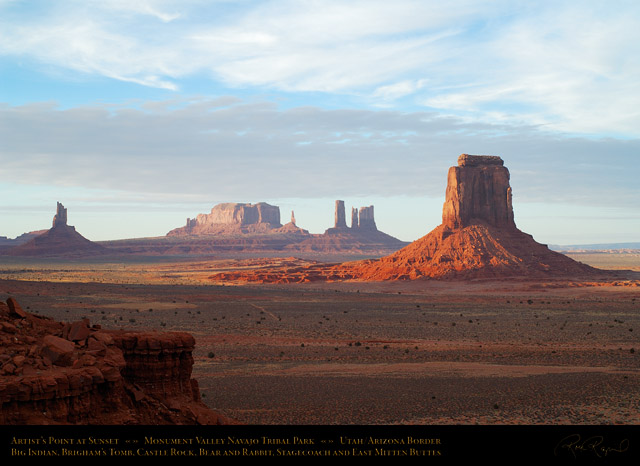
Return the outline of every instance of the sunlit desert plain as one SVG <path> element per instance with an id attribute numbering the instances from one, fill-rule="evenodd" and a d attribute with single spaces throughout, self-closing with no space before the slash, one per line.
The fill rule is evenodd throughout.
<path id="1" fill-rule="evenodd" d="M 536 279 L 476 280 L 325 281 L 283 284 L 214 280 L 219 272 L 311 264 L 306 259 L 176 259 L 78 260 L 2 258 L 1 300 L 15 296 L 26 311 L 68 323 L 84 318 L 106 329 L 185 331 L 196 337 L 193 377 L 198 380 L 204 402 L 215 411 L 246 424 L 484 424 L 640 424 L 640 339 L 640 257 L 635 253 L 606 253 L 572 254 L 575 260 L 620 271 L 617 278 L 605 280 Z"/>

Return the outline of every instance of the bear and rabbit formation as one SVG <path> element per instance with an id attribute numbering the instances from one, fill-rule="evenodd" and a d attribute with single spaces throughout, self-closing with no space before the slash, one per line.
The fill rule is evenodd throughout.
<path id="1" fill-rule="evenodd" d="M 294 276 L 279 276 L 273 269 L 268 272 L 257 270 L 251 272 L 218 274 L 211 276 L 211 280 L 230 279 L 267 282 L 284 282 L 326 280 L 348 280 L 369 281 L 430 279 L 519 278 L 555 277 L 559 278 L 592 276 L 607 273 L 576 261 L 562 254 L 552 251 L 546 246 L 535 241 L 532 236 L 519 230 L 515 225 L 509 172 L 499 156 L 461 154 L 456 165 L 449 169 L 446 192 L 441 224 L 426 235 L 395 252 L 379 259 L 362 260 L 334 265 L 315 265 L 297 270 Z"/>

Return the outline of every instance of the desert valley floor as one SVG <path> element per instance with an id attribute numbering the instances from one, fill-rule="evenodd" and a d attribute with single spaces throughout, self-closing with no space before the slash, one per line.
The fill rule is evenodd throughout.
<path id="1" fill-rule="evenodd" d="M 175 330 L 190 332 L 196 339 L 194 378 L 198 379 L 204 401 L 213 409 L 246 424 L 370 424 L 640 424 L 640 259 L 634 254 L 598 254 L 573 257 L 597 267 L 633 270 L 632 278 L 602 282 L 512 280 L 361 282 L 278 284 L 237 284 L 212 282 L 207 278 L 217 272 L 265 265 L 264 260 L 154 260 L 118 262 L 65 262 L 1 258 L 0 299 L 15 297 L 27 311 L 67 322 L 87 318 L 104 328 Z"/>

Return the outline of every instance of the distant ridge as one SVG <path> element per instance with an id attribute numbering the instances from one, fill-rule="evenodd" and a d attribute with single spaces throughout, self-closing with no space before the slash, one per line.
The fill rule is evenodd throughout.
<path id="1" fill-rule="evenodd" d="M 570 251 L 593 250 L 640 250 L 640 242 L 626 242 L 624 243 L 607 243 L 585 244 L 563 245 L 549 245 L 549 248 L 556 251 Z"/>

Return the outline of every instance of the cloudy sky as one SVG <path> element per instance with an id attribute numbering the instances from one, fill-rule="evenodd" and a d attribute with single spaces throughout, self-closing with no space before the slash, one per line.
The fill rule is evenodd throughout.
<path id="1" fill-rule="evenodd" d="M 640 241 L 640 1 L 390 1 L 60 0 L 0 0 L 0 235 L 13 238 L 25 232 L 49 227 L 58 200 L 69 209 L 69 223 L 90 240 L 159 236 L 221 202 L 268 202 L 280 206 L 283 224 L 294 209 L 298 225 L 319 234 L 332 225 L 334 200 L 343 199 L 348 208 L 374 204 L 378 228 L 405 241 L 418 239 L 440 223 L 447 171 L 461 153 L 500 155 L 511 173 L 516 224 L 542 243 L 561 244 Z"/>

